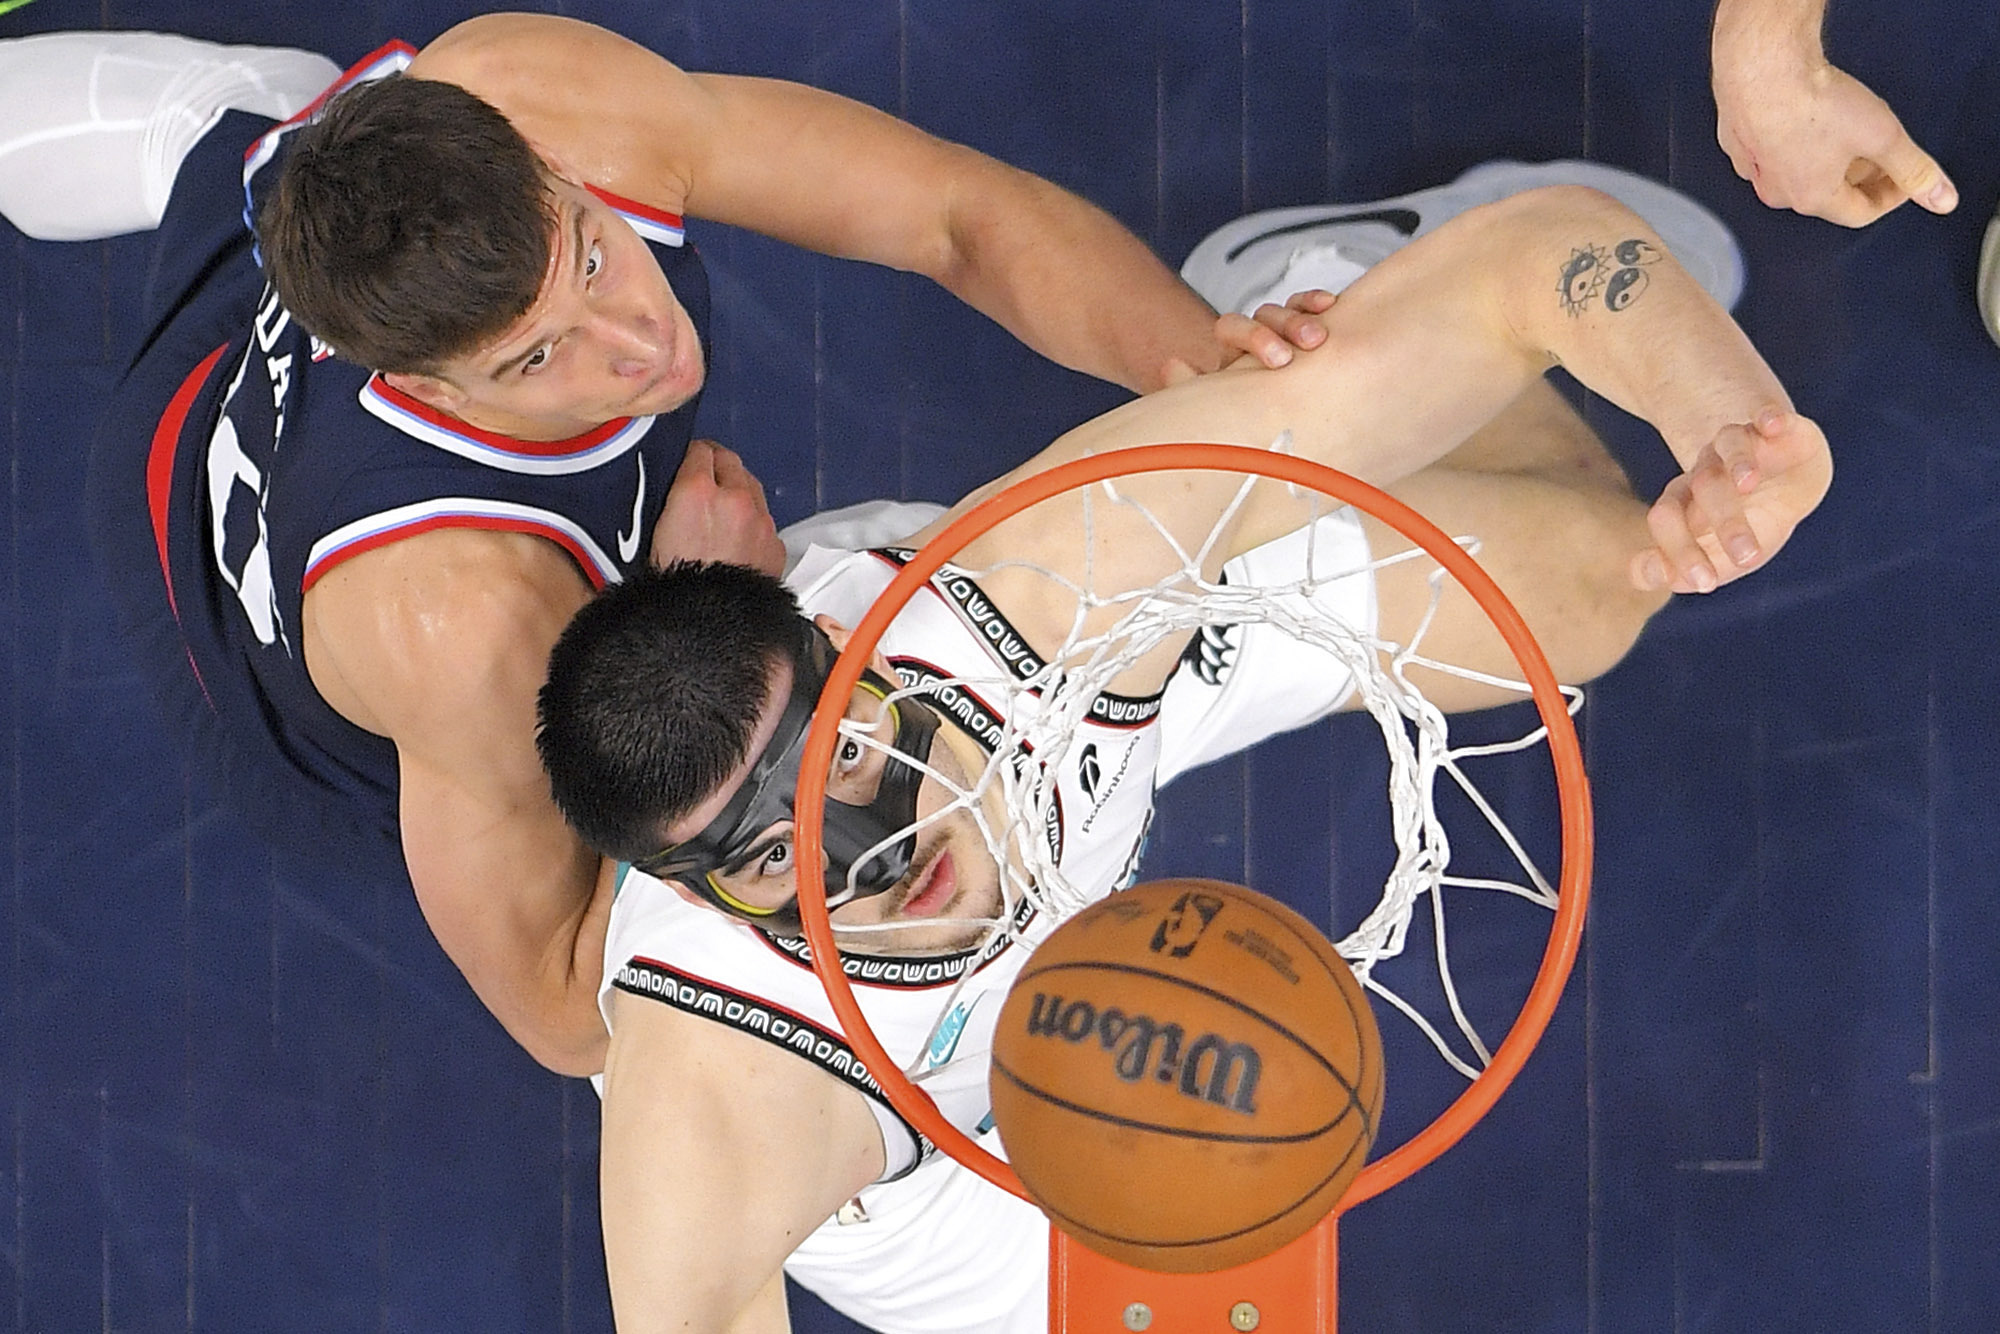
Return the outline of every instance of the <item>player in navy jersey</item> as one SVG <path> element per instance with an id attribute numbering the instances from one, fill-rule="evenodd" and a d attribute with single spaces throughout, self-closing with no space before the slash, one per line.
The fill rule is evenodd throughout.
<path id="1" fill-rule="evenodd" d="M 308 53 L 222 47 L 154 34 L 55 34 L 0 43 L 0 212 L 37 237 L 75 240 L 157 225 L 142 338 L 102 420 L 93 458 L 93 514 L 129 616 L 191 744 L 222 775 L 238 809 L 282 844 L 363 880 L 407 874 L 437 938 L 493 1013 L 539 1061 L 570 1074 L 599 1070 L 606 1038 L 594 1003 L 609 895 L 606 869 L 556 814 L 532 746 L 534 696 L 559 629 L 594 590 L 652 559 L 698 554 L 777 568 L 781 553 L 757 482 L 730 451 L 688 437 L 706 365 L 707 279 L 681 225 L 687 213 L 931 276 L 1056 361 L 1146 392 L 1245 350 L 1277 363 L 1324 332 L 1294 311 L 1221 320 L 1102 212 L 1039 180 L 839 97 L 776 81 L 689 74 L 610 32 L 558 17 L 496 14 L 455 27 L 420 53 L 392 43 L 315 97 L 338 71 Z"/>

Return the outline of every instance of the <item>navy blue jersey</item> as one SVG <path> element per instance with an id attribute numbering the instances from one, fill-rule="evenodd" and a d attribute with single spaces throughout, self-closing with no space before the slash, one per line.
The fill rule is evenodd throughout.
<path id="1" fill-rule="evenodd" d="M 340 562 L 402 538 L 452 526 L 523 532 L 555 542 L 594 588 L 618 579 L 646 559 L 652 528 L 690 438 L 694 402 L 664 416 L 617 419 L 571 441 L 525 442 L 481 431 L 406 397 L 367 370 L 338 359 L 294 322 L 258 270 L 248 202 L 283 157 L 288 132 L 312 113 L 278 126 L 232 112 L 184 162 L 159 236 L 147 310 L 155 321 L 107 411 L 93 455 L 93 492 L 100 540 L 158 672 L 179 675 L 183 722 L 253 824 L 310 857 L 364 857 L 373 872 L 400 871 L 395 747 L 335 714 L 312 685 L 304 659 L 301 615 L 306 591 Z M 707 277 L 677 218 L 597 191 L 645 239 L 706 345 L 708 321 Z M 369 57 L 334 86 L 399 73 L 414 53 L 400 43 Z M 143 541 L 150 536 L 151 571 L 133 567 Z"/>

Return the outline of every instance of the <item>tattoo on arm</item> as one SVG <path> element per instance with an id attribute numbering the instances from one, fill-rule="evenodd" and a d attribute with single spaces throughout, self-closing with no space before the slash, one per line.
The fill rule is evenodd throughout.
<path id="1" fill-rule="evenodd" d="M 1589 243 L 1574 250 L 1559 272 L 1558 294 L 1562 309 L 1573 317 L 1582 315 L 1600 297 L 1607 311 L 1618 312 L 1629 308 L 1643 293 L 1650 282 L 1645 268 L 1660 261 L 1660 250 L 1643 239 L 1629 238 L 1608 248 Z"/>

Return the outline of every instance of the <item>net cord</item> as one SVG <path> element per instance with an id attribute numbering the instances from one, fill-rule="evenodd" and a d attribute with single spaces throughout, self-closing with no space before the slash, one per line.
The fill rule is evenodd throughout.
<path id="1" fill-rule="evenodd" d="M 1475 1082 L 1438 1121 L 1365 1175 L 1346 1203 L 1374 1194 L 1447 1148 L 1491 1103 L 1538 1038 L 1575 951 L 1587 882 L 1588 812 L 1570 718 L 1581 704 L 1580 692 L 1556 686 L 1538 652 L 1522 660 L 1534 685 L 1474 672 L 1424 657 L 1419 649 L 1436 612 L 1445 570 L 1431 572 L 1431 603 L 1408 645 L 1390 644 L 1329 617 L 1301 613 L 1315 590 L 1352 569 L 1320 574 L 1315 530 L 1308 539 L 1305 578 L 1277 587 L 1233 588 L 1202 576 L 1259 475 L 1277 477 L 1321 511 L 1321 494 L 1360 490 L 1368 510 L 1409 534 L 1472 589 L 1516 649 L 1532 638 L 1483 571 L 1441 549 L 1454 541 L 1436 532 L 1392 499 L 1318 465 L 1298 464 L 1302 478 L 1254 466 L 1193 552 L 1143 506 L 1135 507 L 1173 553 L 1179 567 L 1148 590 L 1092 593 L 1090 556 L 1081 581 L 1013 559 L 989 567 L 1033 571 L 1069 592 L 1077 603 L 1065 644 L 1027 678 L 1009 682 L 1002 737 L 986 767 L 944 807 L 969 811 L 1002 869 L 1004 911 L 983 925 L 982 947 L 1016 927 L 1021 896 L 1058 921 L 1097 897 L 1065 880 L 1040 833 L 1055 792 L 1036 778 L 1055 767 L 1096 698 L 1122 673 L 1174 636 L 1210 624 L 1272 623 L 1329 653 L 1346 667 L 1361 707 L 1375 719 L 1389 753 L 1391 821 L 1397 854 L 1380 902 L 1338 946 L 1365 985 L 1414 1022 L 1453 1067 Z M 1450 974 L 1443 890 L 1508 893 L 1557 912 L 1557 923 L 1523 1016 L 1497 1049 L 1488 1046 L 1468 1019 Z M 1564 725 L 1563 746 L 1552 745 L 1564 796 L 1564 885 L 1576 891 L 1567 905 L 1461 765 L 1467 759 L 1522 750 L 1548 738 L 1557 719 Z M 869 613 L 827 685 L 822 703 L 839 698 L 897 609 L 971 537 L 1004 517 L 1066 488 L 1044 473 L 981 503 L 909 563 Z M 1414 667 L 1534 693 L 1544 724 L 1518 739 L 1452 749 L 1444 716 L 1409 679 Z M 1469 1057 L 1432 1022 L 1373 975 L 1377 964 L 1402 952 L 1417 901 L 1429 897 L 1438 972 L 1452 1021 Z M 1452 847 L 1434 799 L 1440 773 L 1465 794 L 1521 866 L 1525 882 L 1445 875 Z M 1116 470 L 1144 471 L 1131 456 L 1198 452 L 1219 461 L 1153 465 L 1221 467 L 1221 455 L 1272 458 L 1289 450 L 1284 438 L 1269 453 L 1226 446 L 1156 446 L 1124 451 L 1125 460 L 1086 459 L 1053 472 L 1105 472 L 1085 479 L 1085 550 L 1095 552 L 1096 504 L 1137 505 L 1117 488 Z M 821 949 L 834 953 L 822 903 L 802 907 L 818 969 L 858 1051 L 877 1070 L 891 1065 L 862 1020 L 835 962 L 821 964 Z M 802 812 L 823 793 L 822 773 L 837 734 L 857 734 L 818 718 L 808 742 L 799 792 L 801 856 L 814 852 L 817 832 Z M 968 1142 L 946 1146 L 989 1180 L 1020 1193 L 1010 1171 Z M 986 794 L 997 784 L 1008 816 L 1000 829 L 985 815 Z M 1093 613 L 1118 612 L 1108 630 L 1087 631 Z M 1424 556 L 1414 550 L 1370 563 L 1369 569 Z M 890 695 L 924 697 L 942 684 L 931 682 Z M 969 969 L 939 1011 L 945 1014 L 971 975 Z M 860 733 L 864 745 L 887 744 Z M 1036 762 L 1008 762 L 1026 752 Z"/>

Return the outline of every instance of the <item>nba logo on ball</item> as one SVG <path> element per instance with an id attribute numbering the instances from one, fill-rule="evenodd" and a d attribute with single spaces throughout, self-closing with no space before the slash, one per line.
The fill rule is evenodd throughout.
<path id="1" fill-rule="evenodd" d="M 1206 1272 L 1246 1263 L 1281 1248 L 1326 1216 L 1364 1164 L 1378 1121 L 1383 1086 L 1380 1042 L 1365 995 L 1344 960 L 1308 921 L 1275 900 L 1220 882 L 1181 880 L 1143 884 L 1098 903 L 1064 924 L 1030 957 L 998 1019 L 990 1087 L 998 1130 L 1023 1184 L 1056 1224 L 1091 1249 L 1124 1263 L 1165 1272 Z"/>

